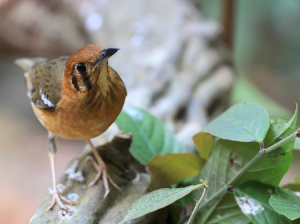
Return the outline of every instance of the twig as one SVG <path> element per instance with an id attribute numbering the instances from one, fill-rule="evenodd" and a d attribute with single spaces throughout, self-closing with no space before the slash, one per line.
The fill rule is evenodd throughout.
<path id="1" fill-rule="evenodd" d="M 203 201 L 207 191 L 208 187 L 208 186 L 205 182 L 204 188 L 203 186 L 204 190 L 200 199 L 197 203 L 193 211 L 187 224 L 192 224 L 192 222 L 196 213 L 196 210 L 197 212 L 199 205 L 200 207 L 201 202 Z"/>

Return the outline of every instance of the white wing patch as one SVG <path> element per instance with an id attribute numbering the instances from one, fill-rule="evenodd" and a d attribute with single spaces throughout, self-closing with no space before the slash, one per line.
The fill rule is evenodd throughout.
<path id="1" fill-rule="evenodd" d="M 50 106 L 48 107 L 52 107 L 55 105 L 49 100 L 48 100 L 42 92 L 42 90 L 41 88 L 39 92 L 41 96 L 42 101 L 43 99 L 44 104 Z"/>
<path id="2" fill-rule="evenodd" d="M 27 79 L 28 75 L 28 73 L 26 71 L 24 74 L 24 78 Z M 31 97 L 31 93 L 27 92 L 27 95 L 30 99 Z M 28 82 L 26 79 L 26 83 Z M 27 84 L 27 85 L 28 85 L 29 84 Z"/>

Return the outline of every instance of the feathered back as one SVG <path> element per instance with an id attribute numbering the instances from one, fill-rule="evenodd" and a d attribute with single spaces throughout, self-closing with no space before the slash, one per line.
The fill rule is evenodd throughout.
<path id="1" fill-rule="evenodd" d="M 30 99 L 38 108 L 43 109 L 52 109 L 56 108 L 58 103 L 61 99 L 62 82 L 62 78 L 64 71 L 66 62 L 69 57 L 62 57 L 55 59 L 51 60 L 47 60 L 44 58 L 37 57 L 39 58 L 21 58 L 16 60 L 15 63 L 22 68 L 25 72 L 24 76 L 26 81 L 27 89 L 27 94 Z"/>

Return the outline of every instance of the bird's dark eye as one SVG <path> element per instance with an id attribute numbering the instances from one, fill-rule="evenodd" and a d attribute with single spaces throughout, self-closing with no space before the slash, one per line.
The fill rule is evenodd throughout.
<path id="1" fill-rule="evenodd" d="M 85 73 L 87 70 L 87 68 L 85 64 L 83 63 L 78 63 L 77 65 L 76 63 L 75 69 L 81 74 Z"/>

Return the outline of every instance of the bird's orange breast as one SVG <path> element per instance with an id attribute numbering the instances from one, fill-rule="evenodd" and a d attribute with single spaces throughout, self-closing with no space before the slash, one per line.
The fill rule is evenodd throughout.
<path id="1" fill-rule="evenodd" d="M 113 123 L 119 114 L 123 106 L 125 99 L 126 94 L 121 94 L 114 102 L 105 100 L 104 101 L 99 109 L 95 110 L 91 107 L 88 107 L 84 101 L 82 100 L 71 99 L 67 97 L 62 97 L 57 108 L 49 110 L 45 110 L 37 108 L 32 102 L 33 109 L 38 119 L 41 123 L 50 133 L 54 135 L 58 135 L 64 138 L 71 139 L 89 139 L 98 136 L 107 130 L 109 126 Z"/>

